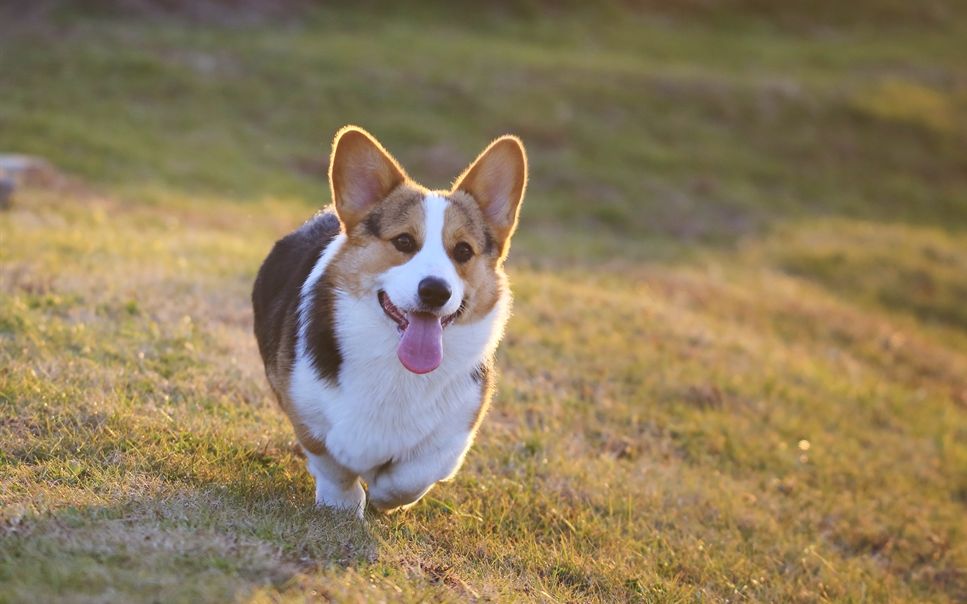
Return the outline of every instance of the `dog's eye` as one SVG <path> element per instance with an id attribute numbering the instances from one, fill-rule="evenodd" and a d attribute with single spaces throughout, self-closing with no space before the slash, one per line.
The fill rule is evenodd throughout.
<path id="1" fill-rule="evenodd" d="M 399 252 L 410 253 L 415 251 L 416 247 L 416 243 L 414 239 L 411 235 L 404 233 L 393 238 L 391 242 Z"/>
<path id="2" fill-rule="evenodd" d="M 453 249 L 453 258 L 460 263 L 464 263 L 473 258 L 474 252 L 471 246 L 465 242 L 458 242 Z"/>

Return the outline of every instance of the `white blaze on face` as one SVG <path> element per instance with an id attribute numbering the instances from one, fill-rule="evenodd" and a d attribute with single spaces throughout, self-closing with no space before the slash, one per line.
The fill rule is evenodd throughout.
<path id="1" fill-rule="evenodd" d="M 428 194 L 423 201 L 425 219 L 424 230 L 424 240 L 420 249 L 409 261 L 386 272 L 383 282 L 383 289 L 392 301 L 406 316 L 407 322 L 398 347 L 397 354 L 402 364 L 409 370 L 418 374 L 431 372 L 439 366 L 443 357 L 443 319 L 457 312 L 462 302 L 465 288 L 445 248 L 444 239 L 445 215 L 449 201 L 437 195 Z M 422 311 L 419 293 L 420 283 L 428 277 L 445 282 L 451 293 L 449 299 L 440 307 L 430 312 Z"/>
<path id="2" fill-rule="evenodd" d="M 423 243 L 421 248 L 408 262 L 392 268 L 385 273 L 382 282 L 382 288 L 388 295 L 391 301 L 403 312 L 407 312 L 420 306 L 418 291 L 419 284 L 424 278 L 435 277 L 443 280 L 448 284 L 452 292 L 450 299 L 435 313 L 442 317 L 455 313 L 460 307 L 465 291 L 465 286 L 444 246 L 444 231 L 446 210 L 450 202 L 441 196 L 431 193 L 423 199 L 425 222 Z"/>

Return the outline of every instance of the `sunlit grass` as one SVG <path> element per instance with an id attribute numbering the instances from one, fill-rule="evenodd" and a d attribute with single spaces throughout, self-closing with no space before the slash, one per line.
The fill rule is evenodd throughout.
<path id="1" fill-rule="evenodd" d="M 23 190 L 0 224 L 0 600 L 336 600 L 675 601 L 962 601 L 967 594 L 967 257 L 963 121 L 963 70 L 957 24 L 910 23 L 881 40 L 860 24 L 830 39 L 741 17 L 705 23 L 624 13 L 556 21 L 489 16 L 478 27 L 396 13 L 377 23 L 332 10 L 303 25 L 210 28 L 173 20 L 155 23 L 65 18 L 62 31 L 41 26 L 0 41 L 0 148 L 43 154 L 73 177 L 66 184 Z M 322 162 L 332 131 L 347 121 L 371 127 L 426 184 L 443 186 L 488 137 L 509 129 L 522 135 L 532 151 L 533 179 L 509 269 L 518 302 L 498 363 L 502 374 L 495 405 L 462 472 L 407 514 L 362 522 L 313 509 L 311 481 L 293 447 L 291 430 L 269 395 L 251 333 L 248 296 L 253 275 L 272 242 L 328 200 Z"/>

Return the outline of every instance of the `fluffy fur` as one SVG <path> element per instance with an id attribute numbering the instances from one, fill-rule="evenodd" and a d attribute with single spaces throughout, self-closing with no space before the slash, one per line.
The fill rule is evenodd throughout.
<path id="1" fill-rule="evenodd" d="M 255 331 L 269 382 L 306 454 L 309 471 L 316 480 L 316 504 L 353 510 L 361 516 L 367 498 L 378 509 L 388 511 L 413 505 L 437 482 L 451 478 L 459 468 L 489 403 L 493 378 L 492 361 L 510 311 L 511 295 L 502 267 L 516 223 L 526 184 L 526 157 L 519 139 L 504 136 L 490 145 L 446 191 L 431 191 L 411 181 L 399 165 L 374 138 L 360 128 L 346 127 L 337 134 L 329 167 L 334 209 L 322 212 L 276 244 L 260 269 L 253 291 Z M 401 362 L 401 334 L 419 316 L 442 328 L 442 361 L 427 373 L 416 373 Z M 445 302 L 429 304 L 423 288 L 427 278 L 445 286 Z"/>

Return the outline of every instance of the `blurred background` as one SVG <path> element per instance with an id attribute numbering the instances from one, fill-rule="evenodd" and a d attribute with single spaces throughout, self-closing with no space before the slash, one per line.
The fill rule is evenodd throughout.
<path id="1" fill-rule="evenodd" d="M 527 208 L 528 234 L 550 245 L 562 229 L 592 247 L 609 246 L 596 235 L 635 240 L 636 249 L 653 239 L 695 243 L 727 243 L 766 232 L 776 222 L 824 217 L 962 227 L 967 217 L 964 207 L 964 12 L 956 2 L 699 0 L 680 2 L 493 2 L 481 8 L 430 2 L 396 6 L 364 2 L 350 6 L 306 0 L 97 0 L 88 2 L 14 1 L 4 17 L 2 134 L 5 147 L 42 155 L 70 172 L 110 185 L 252 200 L 268 196 L 304 199 L 313 205 L 326 201 L 325 162 L 331 134 L 344 123 L 357 123 L 375 132 L 428 186 L 445 186 L 484 142 L 506 131 L 520 134 L 532 150 L 534 180 Z M 629 253 L 626 241 L 601 253 Z"/>
<path id="2" fill-rule="evenodd" d="M 45 163 L 32 179 L 17 174 L 12 206 L 0 214 L 0 467 L 3 471 L 0 582 L 18 596 L 293 599 L 314 592 L 355 599 L 364 587 L 383 597 L 563 600 L 964 601 L 967 587 L 967 4 L 953 0 L 686 0 L 334 3 L 309 0 L 1 0 L 0 5 L 0 153 L 26 154 Z M 329 201 L 327 162 L 332 135 L 348 122 L 374 133 L 420 183 L 443 189 L 494 136 L 514 132 L 527 144 L 532 176 L 509 266 L 518 306 L 498 362 L 504 374 L 493 411 L 461 476 L 407 516 L 349 530 L 309 513 L 312 485 L 289 446 L 291 433 L 269 398 L 252 340 L 247 295 L 257 266 L 273 242 Z"/>

